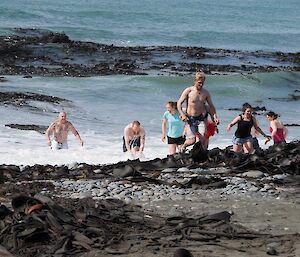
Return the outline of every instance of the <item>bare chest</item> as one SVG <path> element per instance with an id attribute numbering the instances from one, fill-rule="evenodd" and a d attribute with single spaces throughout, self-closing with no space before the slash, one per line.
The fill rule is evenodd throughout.
<path id="1" fill-rule="evenodd" d="M 191 104 L 194 103 L 194 104 L 201 103 L 205 103 L 206 99 L 207 99 L 207 95 L 205 93 L 196 91 L 191 91 L 188 96 L 188 100 Z"/>

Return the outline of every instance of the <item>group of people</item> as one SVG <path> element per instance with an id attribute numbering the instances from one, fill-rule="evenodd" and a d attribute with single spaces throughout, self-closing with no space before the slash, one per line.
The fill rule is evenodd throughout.
<path id="1" fill-rule="evenodd" d="M 210 93 L 204 88 L 205 76 L 204 72 L 196 72 L 193 85 L 185 89 L 176 103 L 171 101 L 167 102 L 165 112 L 162 119 L 162 141 L 168 143 L 169 154 L 172 155 L 178 151 L 183 153 L 189 145 L 190 146 L 200 141 L 204 150 L 208 148 L 209 137 L 213 136 L 218 130 L 219 121 L 217 117 L 216 109 L 213 103 Z M 277 114 L 273 112 L 267 112 L 267 118 L 270 123 L 270 136 L 263 132 L 259 126 L 257 120 L 253 114 L 252 106 L 246 102 L 242 108 L 242 113 L 230 122 L 226 130 L 230 131 L 233 126 L 238 125 L 232 141 L 234 152 L 238 152 L 253 153 L 258 146 L 255 135 L 257 132 L 263 135 L 266 139 L 266 144 L 273 138 L 275 144 L 284 142 L 288 132 L 286 128 L 278 118 Z M 70 130 L 83 146 L 83 142 L 78 132 L 72 124 L 67 120 L 65 112 L 61 112 L 57 120 L 50 125 L 46 132 L 46 136 L 48 144 L 52 149 L 68 149 L 67 138 Z M 145 145 L 145 130 L 141 125 L 139 121 L 135 120 L 129 124 L 124 128 L 123 143 L 123 152 L 129 153 L 129 159 L 142 158 Z M 54 135 L 53 140 L 49 139 L 51 134 Z M 186 101 L 186 109 L 182 108 Z M 209 115 L 212 120 L 207 120 Z"/>

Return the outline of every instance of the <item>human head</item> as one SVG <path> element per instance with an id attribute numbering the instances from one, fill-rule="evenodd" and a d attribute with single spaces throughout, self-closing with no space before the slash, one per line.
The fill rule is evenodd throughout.
<path id="1" fill-rule="evenodd" d="M 276 112 L 270 111 L 266 114 L 268 119 L 269 120 L 276 120 L 278 118 L 278 114 L 274 113 Z"/>
<path id="2" fill-rule="evenodd" d="M 60 112 L 58 117 L 60 122 L 65 122 L 66 120 L 67 115 L 66 112 L 62 111 L 63 112 Z"/>
<path id="3" fill-rule="evenodd" d="M 205 79 L 205 75 L 204 72 L 196 72 L 194 80 L 194 84 L 197 90 L 201 90 L 202 86 L 203 87 Z"/>
<path id="4" fill-rule="evenodd" d="M 252 106 L 248 103 L 244 103 L 242 106 L 242 110 L 243 114 L 247 109 L 250 109 L 252 113 Z"/>
<path id="5" fill-rule="evenodd" d="M 136 120 L 132 122 L 132 129 L 135 133 L 139 133 L 140 129 L 140 122 Z"/>
<path id="6" fill-rule="evenodd" d="M 242 110 L 243 114 L 250 116 L 252 113 L 252 107 L 249 103 L 245 103 L 244 105 L 243 103 Z"/>
<path id="7" fill-rule="evenodd" d="M 177 103 L 176 102 L 168 101 L 166 105 L 167 112 L 168 111 L 170 112 L 176 110 L 177 108 Z"/>

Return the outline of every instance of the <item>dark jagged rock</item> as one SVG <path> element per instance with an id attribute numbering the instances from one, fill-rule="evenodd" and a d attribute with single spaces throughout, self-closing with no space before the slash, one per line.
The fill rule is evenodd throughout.
<path id="1" fill-rule="evenodd" d="M 128 205 L 118 200 L 109 200 L 95 201 L 91 199 L 80 200 L 62 199 L 51 199 L 44 196 L 31 197 L 26 195 L 19 195 L 12 199 L 13 212 L 8 210 L 4 205 L 0 206 L 1 217 L 0 228 L 0 243 L 6 249 L 17 256 L 80 256 L 93 250 L 98 250 L 97 257 L 106 254 L 125 254 L 129 257 L 131 253 L 141 252 L 154 243 L 156 247 L 152 252 L 159 255 L 161 248 L 176 249 L 174 256 L 192 256 L 188 250 L 180 248 L 182 243 L 211 242 L 216 242 L 242 240 L 254 240 L 267 241 L 272 235 L 255 232 L 240 225 L 236 225 L 230 221 L 232 214 L 226 211 L 196 217 L 180 216 L 172 216 L 162 217 L 153 213 L 146 213 L 136 206 Z M 291 244 L 299 240 L 299 235 L 293 234 Z M 290 239 L 283 236 L 276 236 L 276 240 L 286 240 Z"/>
<path id="2" fill-rule="evenodd" d="M 231 173 L 242 173 L 251 170 L 257 170 L 271 175 L 278 174 L 289 174 L 295 176 L 300 175 L 299 167 L 300 165 L 300 144 L 299 140 L 284 144 L 274 145 L 265 150 L 261 149 L 252 155 L 246 154 L 239 154 L 232 152 L 229 148 L 223 149 L 215 148 L 209 151 L 203 151 L 200 144 L 196 144 L 191 152 L 186 154 L 177 154 L 172 157 L 161 159 L 157 158 L 149 161 L 141 162 L 139 160 L 119 162 L 115 164 L 103 165 L 79 164 L 74 167 L 68 168 L 68 166 L 36 165 L 23 167 L 22 172 L 18 166 L 12 165 L 1 165 L 0 169 L 3 173 L 3 181 L 37 179 L 81 178 L 96 179 L 107 178 L 116 180 L 117 179 L 121 180 L 125 178 L 132 181 L 147 181 L 151 183 L 162 184 L 168 184 L 167 182 L 156 179 L 153 175 L 153 171 L 161 171 L 168 168 L 179 168 L 183 167 L 196 168 L 226 168 L 230 169 Z M 224 186 L 223 181 L 210 181 L 211 187 Z"/>
<path id="3" fill-rule="evenodd" d="M 35 29 L 24 29 L 20 28 L 15 30 L 13 35 L 7 36 L 0 36 L 0 70 L 1 74 L 30 76 L 34 75 L 51 76 L 77 76 L 75 77 L 98 75 L 124 74 L 129 75 L 146 75 L 154 71 L 160 74 L 173 74 L 177 75 L 189 73 L 193 73 L 200 69 L 209 74 L 214 73 L 218 74 L 232 72 L 248 73 L 255 72 L 266 72 L 283 70 L 294 71 L 299 71 L 299 53 L 285 53 L 256 51 L 255 52 L 230 50 L 224 49 L 212 49 L 200 47 L 166 46 L 137 46 L 125 47 L 70 40 L 67 34 Z M 243 63 L 245 58 L 249 60 L 248 64 Z M 236 65 L 230 65 L 233 59 Z M 211 64 L 206 64 L 208 59 Z"/>
<path id="4" fill-rule="evenodd" d="M 271 174 L 281 174 L 285 173 L 293 175 L 299 175 L 300 173 L 299 169 L 300 163 L 300 141 L 293 141 L 289 143 L 283 143 L 274 145 L 265 150 L 258 150 L 255 154 L 251 155 L 247 154 L 238 154 L 233 152 L 228 149 L 222 150 L 212 149 L 213 153 L 211 156 L 208 152 L 208 159 L 205 163 L 201 160 L 206 158 L 206 153 L 204 156 L 192 155 L 193 161 L 201 163 L 201 167 L 217 167 L 224 164 L 228 167 L 239 172 L 254 169 Z"/>
<path id="5" fill-rule="evenodd" d="M 267 110 L 265 106 L 261 107 L 258 106 L 254 107 L 252 105 L 252 109 L 254 113 L 254 114 L 258 114 L 259 116 L 259 114 L 267 112 Z M 241 108 L 230 108 L 227 110 L 234 111 L 242 111 Z"/>
<path id="6" fill-rule="evenodd" d="M 286 126 L 295 127 L 299 127 L 300 125 L 300 124 L 296 124 L 295 123 L 291 124 L 283 124 Z"/>
<path id="7" fill-rule="evenodd" d="M 20 108 L 26 108 L 30 110 L 35 111 L 44 112 L 45 110 L 41 108 L 35 106 L 31 103 L 38 102 L 48 103 L 50 104 L 57 105 L 66 102 L 70 103 L 72 101 L 70 101 L 66 99 L 54 96 L 39 94 L 31 92 L 0 92 L 0 104 L 5 105 L 9 105 L 14 106 Z"/>
<path id="8" fill-rule="evenodd" d="M 30 125 L 14 124 L 5 124 L 6 127 L 8 127 L 21 130 L 32 130 L 42 134 L 44 134 L 47 128 L 49 127 L 41 125 L 28 124 Z"/>

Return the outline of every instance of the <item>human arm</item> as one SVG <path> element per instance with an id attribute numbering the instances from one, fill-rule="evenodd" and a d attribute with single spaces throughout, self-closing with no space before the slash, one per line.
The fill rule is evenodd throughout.
<path id="1" fill-rule="evenodd" d="M 184 121 L 188 120 L 187 119 L 187 117 L 185 113 L 183 112 L 182 105 L 183 104 L 185 100 L 187 100 L 189 92 L 190 92 L 190 88 L 186 88 L 182 93 L 180 97 L 177 102 L 177 108 L 180 114 L 181 119 Z"/>
<path id="2" fill-rule="evenodd" d="M 262 130 L 258 125 L 258 123 L 255 117 L 253 115 L 252 117 L 253 121 L 253 125 L 256 131 L 257 131 L 266 138 L 267 138 L 267 141 L 266 142 L 270 140 L 271 138 L 271 136 L 269 136 L 262 131 Z"/>
<path id="3" fill-rule="evenodd" d="M 209 113 L 214 123 L 217 125 L 219 124 L 219 120 L 218 120 L 215 107 L 213 103 L 210 95 L 208 91 L 207 94 L 208 92 L 207 98 L 207 102 L 209 106 Z"/>
<path id="4" fill-rule="evenodd" d="M 127 125 L 124 129 L 124 143 L 128 153 L 133 154 L 132 150 L 131 152 L 130 141 L 130 132 L 128 127 Z"/>
<path id="5" fill-rule="evenodd" d="M 286 140 L 286 138 L 288 134 L 288 130 L 283 124 L 283 131 L 284 137 Z"/>
<path id="6" fill-rule="evenodd" d="M 145 131 L 142 127 L 141 130 L 140 138 L 141 136 L 140 143 L 140 152 L 143 152 L 144 151 L 145 143 Z"/>
<path id="7" fill-rule="evenodd" d="M 236 118 L 229 123 L 226 129 L 228 131 L 232 130 L 231 129 L 231 127 L 232 127 L 241 119 L 240 116 L 237 116 Z"/>
<path id="8" fill-rule="evenodd" d="M 84 143 L 80 136 L 80 135 L 73 125 L 70 123 L 69 124 L 69 128 L 79 142 L 80 142 L 80 143 L 82 147 Z"/>
<path id="9" fill-rule="evenodd" d="M 167 119 L 163 118 L 162 123 L 162 141 L 165 142 L 166 134 L 167 123 Z"/>
<path id="10" fill-rule="evenodd" d="M 55 124 L 56 123 L 52 123 L 45 132 L 45 134 L 48 146 L 51 146 L 51 142 L 50 135 L 52 134 Z"/>

